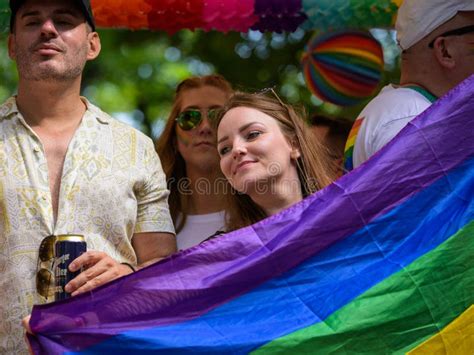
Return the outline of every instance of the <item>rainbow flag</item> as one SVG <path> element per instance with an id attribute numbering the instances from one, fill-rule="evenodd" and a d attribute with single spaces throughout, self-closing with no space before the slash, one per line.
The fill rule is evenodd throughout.
<path id="1" fill-rule="evenodd" d="M 356 119 L 349 133 L 348 138 L 345 145 L 344 154 L 344 170 L 346 173 L 354 169 L 353 162 L 353 153 L 356 140 L 358 133 L 365 118 L 364 116 L 363 116 Z"/>
<path id="2" fill-rule="evenodd" d="M 361 168 L 354 170 L 323 190 L 282 212 L 256 224 L 209 241 L 93 291 L 66 301 L 34 307 L 30 325 L 37 335 L 29 338 L 35 354 L 70 354 L 201 353 L 205 354 L 326 353 L 440 353 L 467 354 L 474 350 L 474 138 L 474 75 L 451 91 L 408 125 L 398 136 Z"/>

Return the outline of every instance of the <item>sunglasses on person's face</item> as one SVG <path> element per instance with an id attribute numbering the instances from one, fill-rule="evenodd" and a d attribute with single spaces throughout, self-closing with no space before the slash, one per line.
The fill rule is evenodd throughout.
<path id="1" fill-rule="evenodd" d="M 36 278 L 36 287 L 38 294 L 39 294 L 46 299 L 54 295 L 54 287 L 50 287 L 53 280 L 54 254 L 54 245 L 56 240 L 56 236 L 51 235 L 44 238 L 41 243 L 39 249 L 38 254 L 38 258 Z M 46 262 L 50 262 L 49 268 L 40 268 L 41 264 Z"/>
<path id="2" fill-rule="evenodd" d="M 470 33 L 474 33 L 474 25 L 470 25 L 468 26 L 462 27 L 458 29 L 451 30 L 441 34 L 436 37 L 428 44 L 429 48 L 433 48 L 435 40 L 440 37 L 459 36 Z"/>
<path id="3" fill-rule="evenodd" d="M 212 108 L 207 110 L 189 109 L 182 112 L 177 116 L 176 121 L 180 128 L 186 131 L 191 130 L 199 126 L 203 119 L 203 111 L 207 111 L 207 116 L 209 120 L 213 120 L 216 118 L 220 108 Z"/>

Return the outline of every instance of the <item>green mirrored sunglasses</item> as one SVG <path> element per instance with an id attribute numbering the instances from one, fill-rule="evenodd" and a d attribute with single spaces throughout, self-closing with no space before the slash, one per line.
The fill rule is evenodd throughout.
<path id="1" fill-rule="evenodd" d="M 202 121 L 203 117 L 203 112 L 197 109 L 190 109 L 182 112 L 177 116 L 176 121 L 180 128 L 186 131 L 191 130 L 199 126 Z M 207 112 L 207 116 L 209 120 L 214 120 L 217 116 L 220 108 L 211 108 L 213 109 L 203 110 Z"/>

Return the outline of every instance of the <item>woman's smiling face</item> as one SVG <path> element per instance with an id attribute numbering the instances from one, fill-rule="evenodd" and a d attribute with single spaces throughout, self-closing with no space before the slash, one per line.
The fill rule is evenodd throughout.
<path id="1" fill-rule="evenodd" d="M 219 125 L 217 134 L 218 142 L 218 150 L 220 157 L 220 166 L 223 173 L 234 189 L 242 193 L 248 194 L 253 200 L 252 195 L 256 193 L 263 193 L 268 188 L 268 184 L 293 181 L 298 176 L 295 161 L 299 156 L 299 152 L 293 148 L 283 133 L 278 122 L 272 117 L 258 110 L 247 107 L 236 107 L 226 112 Z"/>

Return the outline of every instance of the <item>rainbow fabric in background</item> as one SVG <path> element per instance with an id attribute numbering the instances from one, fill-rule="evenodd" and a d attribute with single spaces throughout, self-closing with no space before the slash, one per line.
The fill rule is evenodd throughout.
<path id="1" fill-rule="evenodd" d="M 381 81 L 384 64 L 383 50 L 381 45 L 369 32 L 361 31 L 344 31 L 340 32 L 332 32 L 314 36 L 307 45 L 302 60 L 303 72 L 306 83 L 312 93 L 323 101 L 332 103 L 341 106 L 348 106 L 358 104 L 373 95 Z"/>
<path id="2" fill-rule="evenodd" d="M 353 153 L 356 140 L 360 129 L 365 117 L 358 117 L 355 121 L 350 131 L 345 145 L 344 154 L 344 172 L 346 173 L 354 169 L 353 158 Z"/>
<path id="3" fill-rule="evenodd" d="M 196 353 L 215 354 L 316 353 L 371 354 L 394 353 L 430 354 L 434 353 L 469 354 L 474 348 L 474 140 L 474 75 L 435 103 L 405 127 L 400 134 L 367 162 L 331 185 L 288 209 L 256 224 L 230 233 L 174 255 L 163 261 L 90 292 L 65 301 L 34 307 L 30 325 L 37 335 L 29 337 L 35 354 L 87 354 Z"/>

